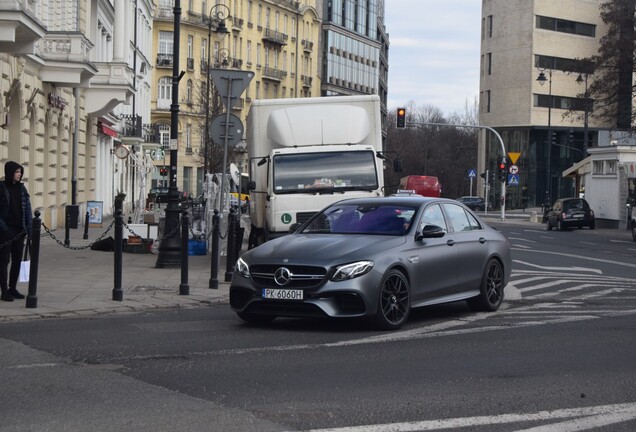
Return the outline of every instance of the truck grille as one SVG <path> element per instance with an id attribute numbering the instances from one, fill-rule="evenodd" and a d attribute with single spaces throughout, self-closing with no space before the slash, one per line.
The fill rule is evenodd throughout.
<path id="1" fill-rule="evenodd" d="M 312 216 L 316 214 L 316 212 L 300 212 L 296 214 L 296 222 L 301 224 L 305 222 L 311 218 Z"/>

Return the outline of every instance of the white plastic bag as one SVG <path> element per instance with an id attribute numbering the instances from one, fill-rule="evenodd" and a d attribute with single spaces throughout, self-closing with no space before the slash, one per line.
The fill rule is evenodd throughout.
<path id="1" fill-rule="evenodd" d="M 21 261 L 21 263 L 19 277 L 18 281 L 21 282 L 29 282 L 30 270 L 30 260 L 25 260 L 27 261 Z"/>

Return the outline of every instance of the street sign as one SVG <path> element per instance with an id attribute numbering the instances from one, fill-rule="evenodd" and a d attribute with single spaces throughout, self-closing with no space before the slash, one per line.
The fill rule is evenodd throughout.
<path id="1" fill-rule="evenodd" d="M 227 129 L 228 136 L 227 137 L 228 146 L 234 146 L 242 140 L 243 136 L 243 125 L 239 117 L 233 114 L 229 114 L 229 123 Z M 225 143 L 226 123 L 226 114 L 224 113 L 216 116 L 212 121 L 210 127 L 210 136 L 214 142 L 221 145 Z"/>
<path id="2" fill-rule="evenodd" d="M 509 168 L 510 175 L 511 174 L 518 174 L 519 170 L 519 169 L 517 165 L 511 165 Z"/>
<path id="3" fill-rule="evenodd" d="M 253 72 L 235 70 L 221 69 L 210 69 L 210 76 L 215 86 L 225 105 L 228 105 L 227 100 L 229 96 L 230 100 L 229 106 L 225 106 L 227 110 L 232 109 L 241 95 L 248 86 L 254 75 Z"/>
<path id="4" fill-rule="evenodd" d="M 476 177 L 476 170 L 474 169 L 470 169 L 468 172 L 468 176 L 469 178 L 473 178 Z"/>
<path id="5" fill-rule="evenodd" d="M 521 153 L 519 152 L 508 152 L 508 155 L 512 163 L 512 164 L 516 164 L 517 161 L 520 156 Z"/>
<path id="6" fill-rule="evenodd" d="M 519 184 L 519 175 L 517 174 L 509 174 L 508 177 L 508 182 L 507 182 L 509 186 L 518 186 Z"/>

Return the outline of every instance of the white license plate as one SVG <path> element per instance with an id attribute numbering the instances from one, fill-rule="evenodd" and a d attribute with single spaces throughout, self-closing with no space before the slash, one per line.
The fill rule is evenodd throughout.
<path id="1" fill-rule="evenodd" d="M 585 216 L 581 214 L 575 214 L 574 213 L 573 218 L 582 218 Z"/>
<path id="2" fill-rule="evenodd" d="M 262 288 L 262 298 L 266 299 L 287 300 L 303 300 L 303 290 L 283 289 L 274 289 Z"/>

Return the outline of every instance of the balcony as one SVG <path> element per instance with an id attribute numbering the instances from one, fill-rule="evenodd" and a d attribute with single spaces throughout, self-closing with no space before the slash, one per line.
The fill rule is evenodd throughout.
<path id="1" fill-rule="evenodd" d="M 122 135 L 123 137 L 142 138 L 143 136 L 142 117 L 138 115 L 122 115 L 123 120 Z"/>
<path id="2" fill-rule="evenodd" d="M 304 51 L 307 52 L 312 52 L 313 50 L 313 42 L 308 40 L 302 40 L 301 43 Z"/>
<path id="3" fill-rule="evenodd" d="M 192 58 L 187 58 L 187 70 L 191 71 L 194 70 L 194 59 Z"/>
<path id="4" fill-rule="evenodd" d="M 42 23 L 36 18 L 39 14 L 36 8 L 41 3 L 28 0 L 19 0 L 10 2 L 3 2 L 1 7 L 2 11 L 2 18 L 0 21 L 0 52 L 11 54 L 35 54 L 35 43 L 45 35 L 46 31 Z"/>
<path id="5" fill-rule="evenodd" d="M 241 59 L 233 58 L 231 58 L 230 61 L 229 67 L 235 69 L 241 69 L 243 62 Z"/>
<path id="6" fill-rule="evenodd" d="M 245 105 L 245 101 L 244 98 L 238 98 L 232 108 L 234 110 L 239 110 L 243 109 Z"/>
<path id="7" fill-rule="evenodd" d="M 161 6 L 157 9 L 156 16 L 156 18 L 161 19 L 166 19 L 173 20 L 174 18 L 173 9 L 175 8 L 171 7 Z"/>
<path id="8" fill-rule="evenodd" d="M 206 73 L 208 69 L 208 64 L 206 60 L 201 60 L 200 65 L 200 70 L 202 73 Z"/>
<path id="9" fill-rule="evenodd" d="M 58 32 L 54 31 L 48 33 L 35 43 L 35 54 L 42 59 L 43 63 L 40 74 L 42 81 L 59 86 L 88 86 L 89 80 L 99 71 L 90 60 L 89 54 L 94 45 L 81 32 Z"/>
<path id="10" fill-rule="evenodd" d="M 173 61 L 173 54 L 157 54 L 157 61 L 156 66 L 159 67 L 172 67 Z"/>
<path id="11" fill-rule="evenodd" d="M 278 46 L 279 47 L 286 45 L 285 39 L 288 37 L 284 34 L 268 28 L 266 28 L 262 38 L 263 42 Z"/>
<path id="12" fill-rule="evenodd" d="M 240 18 L 233 17 L 233 29 L 231 30 L 242 30 L 244 25 L 244 19 Z"/>
<path id="13" fill-rule="evenodd" d="M 262 70 L 262 78 L 264 79 L 268 79 L 278 81 L 282 81 L 285 75 L 284 71 L 266 66 Z"/>
<path id="14" fill-rule="evenodd" d="M 311 87 L 312 83 L 312 77 L 304 75 L 301 75 L 302 86 L 305 87 Z"/>
<path id="15" fill-rule="evenodd" d="M 90 80 L 88 88 L 84 89 L 84 94 L 86 102 L 86 109 L 87 113 L 95 115 L 103 115 L 109 112 L 120 104 L 129 104 L 135 91 L 133 86 L 134 72 L 125 62 L 115 63 L 111 62 L 95 63 L 98 71 Z"/>

